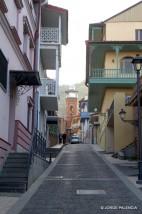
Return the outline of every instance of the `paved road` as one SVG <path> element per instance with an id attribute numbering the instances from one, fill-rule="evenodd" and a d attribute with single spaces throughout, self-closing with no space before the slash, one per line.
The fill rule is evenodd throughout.
<path id="1" fill-rule="evenodd" d="M 128 189 L 128 188 L 104 161 L 92 148 L 93 145 L 69 145 L 65 147 L 59 160 L 53 169 L 45 179 L 38 189 L 38 191 L 33 195 L 20 214 L 124 214 L 136 214 L 134 213 L 141 214 L 142 212 L 142 201 L 136 197 L 136 195 Z"/>

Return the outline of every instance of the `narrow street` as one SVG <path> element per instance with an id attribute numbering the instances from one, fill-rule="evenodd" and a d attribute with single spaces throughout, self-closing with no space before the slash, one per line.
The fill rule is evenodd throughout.
<path id="1" fill-rule="evenodd" d="M 101 153 L 95 151 L 93 145 L 77 144 L 79 145 L 68 145 L 64 147 L 62 151 L 57 158 L 46 171 L 44 174 L 44 178 L 40 185 L 34 188 L 33 194 L 31 189 L 25 194 L 21 197 L 19 202 L 15 205 L 16 206 L 7 213 L 12 214 L 10 213 L 18 214 L 16 213 L 25 214 L 69 214 L 78 214 L 121 213 L 119 214 L 126 213 L 142 213 L 142 204 L 139 198 L 126 186 L 109 166 L 104 161 L 101 157 Z M 21 210 L 20 204 L 24 205 L 24 200 L 29 197 L 25 205 Z"/>

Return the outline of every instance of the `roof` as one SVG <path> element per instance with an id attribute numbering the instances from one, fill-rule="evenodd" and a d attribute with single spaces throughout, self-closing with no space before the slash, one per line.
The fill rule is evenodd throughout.
<path id="1" fill-rule="evenodd" d="M 113 18 L 117 17 L 119 15 L 124 13 L 129 10 L 142 3 L 142 1 L 140 1 L 135 4 L 120 12 L 105 20 L 103 21 L 106 22 L 112 19 Z"/>

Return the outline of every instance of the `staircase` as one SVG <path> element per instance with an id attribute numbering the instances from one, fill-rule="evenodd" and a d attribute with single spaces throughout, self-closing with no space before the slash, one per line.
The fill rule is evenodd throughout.
<path id="1" fill-rule="evenodd" d="M 27 153 L 20 153 L 14 152 L 16 153 L 9 153 L 9 154 L 6 161 L 0 174 L 0 192 L 11 192 L 22 193 L 26 191 L 27 190 L 28 180 L 29 161 L 29 154 Z"/>

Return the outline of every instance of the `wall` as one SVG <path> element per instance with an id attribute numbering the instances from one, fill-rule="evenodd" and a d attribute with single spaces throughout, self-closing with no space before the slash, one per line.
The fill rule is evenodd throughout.
<path id="1" fill-rule="evenodd" d="M 28 187 L 30 187 L 33 182 L 34 184 L 34 182 L 45 170 L 49 165 L 48 162 L 47 162 L 44 160 L 43 160 L 37 156 L 34 156 L 34 160 L 32 165 L 31 166 L 29 173 L 28 182 Z"/>
<path id="2" fill-rule="evenodd" d="M 105 150 L 106 148 L 106 130 L 107 120 L 107 116 L 101 116 L 100 114 L 99 119 L 99 121 L 100 125 L 98 129 L 98 140 L 97 140 L 99 145 L 100 145 L 101 148 Z"/>
<path id="3" fill-rule="evenodd" d="M 0 101 L 1 99 L 0 106 L 0 113 L 1 111 L 0 118 L 0 137 L 7 141 L 8 141 L 8 137 L 9 119 L 9 105 L 10 105 L 9 101 L 10 97 L 9 78 L 9 70 L 22 70 L 23 68 L 15 52 L 15 51 L 9 41 L 8 37 L 6 36 L 4 31 L 1 25 L 0 26 L 0 47 L 8 62 L 8 66 L 7 81 L 7 89 L 6 93 L 0 86 Z"/>
<path id="4" fill-rule="evenodd" d="M 126 123 L 121 120 L 119 116 L 120 109 L 123 108 L 127 113 L 127 117 L 125 118 L 130 120 L 134 119 L 134 111 L 133 107 L 125 107 L 125 95 L 126 94 L 117 92 L 114 96 L 114 128 L 115 126 L 114 133 L 114 151 L 117 152 L 121 149 L 125 147 L 129 144 L 133 142 L 136 134 L 135 131 L 136 131 L 136 127 L 129 123 Z"/>
<path id="5" fill-rule="evenodd" d="M 102 105 L 101 112 L 106 112 L 109 108 L 114 98 L 114 95 L 118 92 L 125 92 L 126 95 L 131 95 L 133 90 L 133 89 L 116 88 L 109 88 L 107 89 L 106 89 Z"/>
<path id="6" fill-rule="evenodd" d="M 113 152 L 114 150 L 114 127 L 106 127 L 106 142 L 105 151 L 108 152 Z"/>
<path id="7" fill-rule="evenodd" d="M 109 41 L 131 41 L 135 40 L 135 29 L 142 29 L 142 22 L 120 22 L 116 23 L 107 23 L 106 26 L 106 40 Z M 123 29 L 123 34 L 122 32 Z"/>
<path id="8" fill-rule="evenodd" d="M 114 51 L 112 52 L 107 52 L 105 56 L 105 69 L 115 69 L 117 68 L 116 61 L 116 55 Z M 123 47 L 121 51 L 120 49 L 119 56 L 119 60 L 124 57 L 128 56 L 135 57 L 137 53 L 138 54 L 141 55 L 142 53 L 138 51 L 139 52 L 121 52 L 123 51 Z"/>

